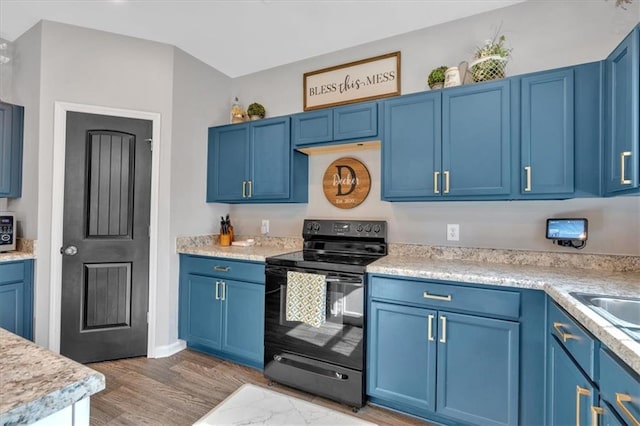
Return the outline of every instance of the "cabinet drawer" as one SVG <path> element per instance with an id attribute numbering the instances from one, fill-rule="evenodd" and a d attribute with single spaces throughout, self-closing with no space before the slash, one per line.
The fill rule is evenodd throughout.
<path id="1" fill-rule="evenodd" d="M 12 282 L 20 281 L 24 280 L 24 268 L 25 270 L 24 262 L 11 262 L 9 263 L 0 263 L 0 284 Z"/>
<path id="2" fill-rule="evenodd" d="M 488 289 L 484 289 L 445 284 L 441 284 L 419 280 L 411 280 L 374 276 L 370 280 L 371 286 L 370 293 L 372 298 L 437 308 L 451 309 L 516 319 L 520 317 L 520 294 L 516 292 Z"/>
<path id="3" fill-rule="evenodd" d="M 600 388 L 602 398 L 608 402 L 614 407 L 616 412 L 629 424 L 636 424 L 640 419 L 640 378 L 620 363 L 605 349 L 600 349 Z"/>
<path id="4" fill-rule="evenodd" d="M 258 263 L 225 259 L 213 257 L 200 257 L 186 255 L 183 259 L 181 267 L 191 274 L 212 276 L 243 281 L 251 281 L 260 283 L 264 283 L 265 279 L 265 267 L 263 263 Z"/>
<path id="5" fill-rule="evenodd" d="M 585 330 L 569 315 L 554 303 L 549 300 L 548 317 L 548 327 L 549 333 L 556 336 L 559 340 L 562 346 L 566 348 L 571 355 L 591 380 L 594 380 L 594 358 L 596 350 L 596 340 Z"/>

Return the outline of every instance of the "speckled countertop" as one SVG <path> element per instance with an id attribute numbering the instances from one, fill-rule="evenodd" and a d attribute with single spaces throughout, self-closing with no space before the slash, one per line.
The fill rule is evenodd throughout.
<path id="1" fill-rule="evenodd" d="M 0 425 L 30 424 L 64 408 L 105 388 L 105 378 L 102 374 L 69 359 L 61 356 L 0 328 L 0 391 L 2 396 L 0 400 Z"/>
<path id="2" fill-rule="evenodd" d="M 267 257 L 273 256 L 294 251 L 296 249 L 285 249 L 281 247 L 265 246 L 252 246 L 248 247 L 236 246 L 229 246 L 211 245 L 209 246 L 186 248 L 180 250 L 179 252 L 185 254 L 190 254 L 214 257 L 219 257 L 243 260 L 264 262 Z"/>
<path id="3" fill-rule="evenodd" d="M 31 259 L 35 259 L 35 240 L 18 239 L 17 242 L 15 251 L 5 252 L 0 252 L 0 262 L 4 262 L 20 260 Z"/>
<path id="4" fill-rule="evenodd" d="M 635 371 L 640 375 L 640 342 L 636 341 L 576 299 L 569 293 L 574 292 L 630 297 L 640 297 L 640 272 L 622 272 L 556 267 L 546 267 L 433 259 L 398 255 L 389 255 L 367 266 L 367 272 L 371 273 L 468 283 L 542 290 L 546 293 Z"/>

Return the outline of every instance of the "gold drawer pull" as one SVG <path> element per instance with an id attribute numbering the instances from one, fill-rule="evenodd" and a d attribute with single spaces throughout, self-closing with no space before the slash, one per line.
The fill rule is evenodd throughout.
<path id="1" fill-rule="evenodd" d="M 604 409 L 600 407 L 595 406 L 591 406 L 592 424 L 592 426 L 598 426 L 598 415 L 603 415 L 604 413 Z"/>
<path id="2" fill-rule="evenodd" d="M 629 157 L 633 156 L 631 151 L 630 151 L 621 152 L 620 158 L 621 160 L 621 184 L 624 185 L 632 184 L 632 179 L 625 179 L 625 157 Z"/>
<path id="3" fill-rule="evenodd" d="M 214 271 L 221 272 L 228 272 L 230 268 L 231 267 L 226 266 L 226 267 L 219 266 L 215 266 L 213 267 Z"/>
<path id="4" fill-rule="evenodd" d="M 576 386 L 576 426 L 581 426 L 580 417 L 580 400 L 581 396 L 587 396 L 591 395 L 591 392 L 587 389 L 583 388 L 579 386 Z"/>
<path id="5" fill-rule="evenodd" d="M 532 170 L 531 166 L 525 166 L 524 169 L 526 173 L 526 185 L 524 189 L 525 192 L 530 192 L 531 190 L 531 174 Z"/>
<path id="6" fill-rule="evenodd" d="M 434 171 L 434 194 L 438 194 L 440 193 L 439 188 L 439 178 L 440 172 L 438 171 Z"/>
<path id="7" fill-rule="evenodd" d="M 632 402 L 632 398 L 630 395 L 621 393 L 616 393 L 616 403 L 617 405 L 627 417 L 633 426 L 640 426 L 640 422 L 636 419 L 628 408 L 623 404 L 626 402 Z"/>
<path id="8" fill-rule="evenodd" d="M 433 330 L 433 323 L 434 315 L 428 315 L 428 340 L 430 341 L 434 341 Z"/>
<path id="9" fill-rule="evenodd" d="M 565 342 L 570 339 L 578 339 L 578 337 L 569 333 L 565 333 L 561 328 L 565 325 L 559 322 L 553 322 L 553 327 L 557 334 L 562 338 L 563 342 Z"/>
<path id="10" fill-rule="evenodd" d="M 443 301 L 450 301 L 452 300 L 452 296 L 450 295 L 444 296 L 429 294 L 427 291 L 423 292 L 423 298 L 428 299 Z"/>

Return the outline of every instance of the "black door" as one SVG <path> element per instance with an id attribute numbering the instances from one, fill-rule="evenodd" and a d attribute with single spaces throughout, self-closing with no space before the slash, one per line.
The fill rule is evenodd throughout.
<path id="1" fill-rule="evenodd" d="M 147 328 L 151 162 L 151 149 L 150 142 L 152 127 L 151 121 L 73 112 L 68 112 L 67 119 L 63 239 L 61 330 L 61 354 L 83 363 L 147 355 Z"/>

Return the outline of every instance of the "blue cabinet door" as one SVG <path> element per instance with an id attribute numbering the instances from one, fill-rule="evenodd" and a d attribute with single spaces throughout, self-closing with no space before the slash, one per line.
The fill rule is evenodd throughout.
<path id="1" fill-rule="evenodd" d="M 4 328 L 13 333 L 30 340 L 33 340 L 33 260 L 24 260 L 20 261 L 4 262 L 0 263 L 0 327 Z"/>
<path id="2" fill-rule="evenodd" d="M 334 126 L 333 133 L 333 140 L 337 141 L 353 139 L 360 139 L 377 136 L 378 132 L 378 115 L 376 102 L 369 102 L 367 103 L 361 103 L 340 107 L 333 109 L 333 122 Z"/>
<path id="3" fill-rule="evenodd" d="M 444 196 L 507 196 L 511 193 L 510 122 L 510 80 L 500 81 L 456 88 L 442 91 L 442 175 L 441 189 Z"/>
<path id="4" fill-rule="evenodd" d="M 437 362 L 437 413 L 474 424 L 491 425 L 518 425 L 519 365 L 519 323 L 448 312 L 439 310 L 438 317 L 439 328 Z"/>
<path id="5" fill-rule="evenodd" d="M 23 307 L 24 303 L 24 283 L 23 281 L 8 284 L 0 285 L 0 327 L 20 336 L 24 336 L 25 327 Z"/>
<path id="6" fill-rule="evenodd" d="M 610 196 L 620 192 L 635 192 L 639 187 L 639 167 L 640 163 L 639 134 L 640 129 L 639 125 L 640 67 L 639 63 L 640 51 L 640 29 L 636 28 L 632 33 L 628 35 L 606 60 L 605 80 L 606 88 L 605 121 L 604 179 L 605 193 Z"/>
<path id="7" fill-rule="evenodd" d="M 382 102 L 384 124 L 382 150 L 382 198 L 387 201 L 422 199 L 440 196 L 437 177 L 441 167 L 441 92 L 434 93 L 428 92 L 417 95 L 404 96 Z"/>
<path id="8" fill-rule="evenodd" d="M 574 191 L 574 79 L 573 68 L 563 70 L 543 73 L 521 79 L 521 152 L 520 175 L 520 193 L 524 195 L 554 194 L 570 196 Z"/>
<path id="9" fill-rule="evenodd" d="M 549 336 L 547 350 L 547 425 L 592 425 L 591 407 L 597 399 L 593 386 L 553 336 Z"/>
<path id="10" fill-rule="evenodd" d="M 408 411 L 420 415 L 435 411 L 436 349 L 435 323 L 436 311 L 373 301 L 370 305 L 367 366 L 368 377 L 367 392 L 369 396 L 384 399 L 387 404 L 396 404 L 395 408 Z M 429 324 L 430 320 L 432 335 L 429 335 Z"/>
<path id="11" fill-rule="evenodd" d="M 329 142 L 333 140 L 333 113 L 331 109 L 326 109 L 322 110 L 302 113 L 292 116 L 293 144 L 296 146 L 310 145 L 320 143 Z"/>
<path id="12" fill-rule="evenodd" d="M 243 200 L 248 195 L 249 167 L 249 124 L 241 124 L 210 128 L 209 133 L 207 168 L 207 202 L 228 202 Z"/>
<path id="13" fill-rule="evenodd" d="M 248 201 L 253 201 L 285 199 L 289 198 L 290 190 L 291 157 L 292 153 L 290 142 L 290 117 L 285 117 L 258 121 L 251 124 L 250 150 L 251 154 L 250 166 L 251 170 L 248 191 Z"/>
<path id="14" fill-rule="evenodd" d="M 184 303 L 181 303 L 181 309 L 186 309 L 185 315 L 184 334 L 180 336 L 190 344 L 202 345 L 207 349 L 220 350 L 222 343 L 221 337 L 222 323 L 222 290 L 219 279 L 187 273 L 184 291 Z"/>
<path id="15" fill-rule="evenodd" d="M 0 197 L 9 197 L 13 198 L 21 196 L 22 182 L 22 164 L 24 107 L 1 102 L 0 103 Z"/>
<path id="16" fill-rule="evenodd" d="M 601 348 L 599 352 L 600 376 L 600 384 L 601 398 L 611 404 L 620 418 L 630 425 L 638 425 L 640 421 L 640 377 L 637 373 L 620 361 L 617 360 L 608 350 Z"/>
<path id="17" fill-rule="evenodd" d="M 223 280 L 223 320 L 224 328 L 223 333 L 222 350 L 230 354 L 253 362 L 258 367 L 262 368 L 264 360 L 264 285 L 231 280 Z"/>

